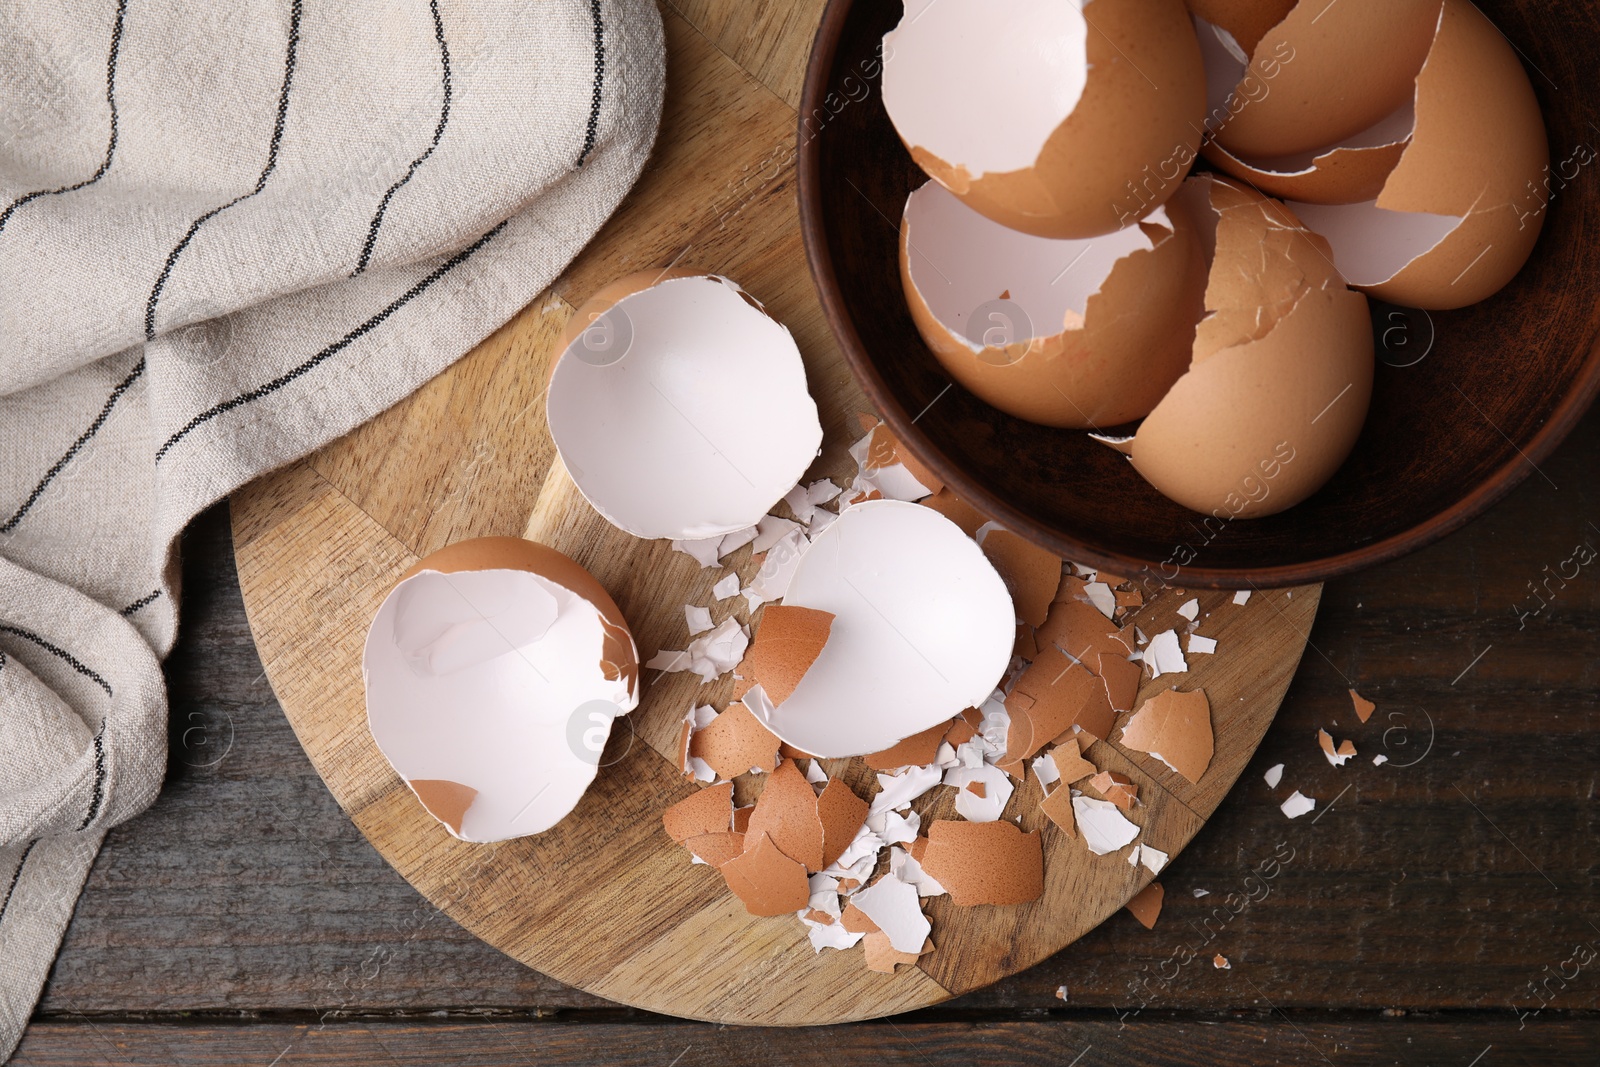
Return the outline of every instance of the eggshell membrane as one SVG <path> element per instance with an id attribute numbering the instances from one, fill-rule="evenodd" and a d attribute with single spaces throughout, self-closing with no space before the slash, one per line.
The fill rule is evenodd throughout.
<path id="1" fill-rule="evenodd" d="M 850 506 L 804 550 L 783 602 L 834 614 L 829 640 L 787 700 L 767 711 L 766 725 L 784 741 L 824 759 L 879 752 L 988 698 L 1009 666 L 1015 611 L 1006 586 L 975 542 L 941 514 L 918 504 L 883 500 Z"/>
<path id="2" fill-rule="evenodd" d="M 1445 0 L 1436 41 L 1416 82 L 1416 133 L 1375 201 L 1338 209 L 1306 209 L 1301 217 L 1327 237 L 1353 285 L 1389 302 L 1435 310 L 1454 309 L 1481 301 L 1501 289 L 1524 265 L 1543 229 L 1545 196 L 1543 178 L 1549 159 L 1548 142 L 1536 95 L 1517 54 L 1494 24 L 1466 0 Z M 1386 277 L 1380 274 L 1397 263 L 1405 264 Z M 1404 219 L 1403 212 L 1432 218 Z"/>
<path id="3" fill-rule="evenodd" d="M 1204 73 L 1191 21 L 1180 0 L 1090 0 L 1082 7 L 1088 26 L 1086 46 L 1088 73 L 1075 107 L 1045 141 L 1031 165 L 994 173 L 975 170 L 964 160 L 942 158 L 931 148 L 901 134 L 912 156 L 921 168 L 977 211 L 1007 227 L 1043 237 L 1080 238 L 1112 233 L 1154 210 L 1176 189 L 1176 178 L 1195 156 L 1201 135 L 1205 97 Z M 1016 37 L 1006 62 L 1013 67 L 1043 47 L 1026 21 L 1010 19 L 982 0 L 962 0 L 973 35 L 999 24 Z M 967 65 L 958 35 L 954 40 L 926 42 L 942 49 L 922 67 L 965 85 Z M 1019 100 L 984 112 L 980 120 L 1010 131 L 1009 111 L 1024 106 Z M 893 34 L 886 36 L 885 95 L 887 105 L 896 74 Z M 1129 181 L 1147 175 L 1155 176 L 1150 199 L 1129 196 Z M 929 10 L 936 12 L 953 0 L 936 0 Z M 1049 92 L 1049 77 L 1042 77 L 1038 94 Z"/>
<path id="4" fill-rule="evenodd" d="M 1212 313 L 1197 329 L 1193 363 L 1125 446 L 1137 471 L 1166 496 L 1196 511 L 1234 519 L 1273 514 L 1304 500 L 1324 484 L 1349 454 L 1364 422 L 1373 383 L 1373 342 L 1365 298 L 1345 288 L 1324 244 L 1281 205 L 1222 179 L 1192 179 L 1185 195 L 1215 205 L 1215 247 L 1206 303 Z"/>
<path id="5" fill-rule="evenodd" d="M 575 749 L 569 718 L 592 702 L 609 705 L 600 721 L 579 724 L 586 738 L 638 704 L 638 659 L 632 638 L 613 600 L 585 569 L 553 549 L 516 538 L 484 538 L 458 543 L 424 558 L 406 572 L 379 608 L 368 634 L 362 660 L 369 728 L 381 751 L 431 814 L 463 841 L 491 842 L 542 832 L 573 810 L 598 768 Z"/>
<path id="6" fill-rule="evenodd" d="M 1193 325 L 1201 315 L 1206 268 L 1187 209 L 1169 203 L 1144 222 L 1108 236 L 1085 240 L 1055 240 L 1013 231 L 967 209 L 944 188 L 931 181 L 910 195 L 903 218 L 900 248 L 902 283 L 914 322 L 931 351 L 958 383 L 1004 412 L 1044 425 L 1078 428 L 1117 425 L 1146 415 L 1188 364 Z M 967 315 L 1005 292 L 1030 318 L 1034 336 L 1003 345 L 976 346 L 965 335 Z"/>
<path id="7" fill-rule="evenodd" d="M 1255 48 L 1241 88 L 1244 101 L 1214 132 L 1215 139 L 1231 153 L 1242 158 L 1268 158 L 1325 148 L 1369 128 L 1396 110 L 1412 94 L 1414 81 L 1431 47 L 1439 20 L 1440 0 L 1305 0 L 1263 36 Z"/>
<path id="8" fill-rule="evenodd" d="M 1043 893 L 1043 859 L 1040 832 L 1023 833 L 1017 826 L 1003 819 L 986 822 L 935 820 L 929 827 L 928 844 L 919 860 L 925 872 L 947 890 L 953 903 L 959 906 L 1023 904 L 1036 899 Z"/>
<path id="9" fill-rule="evenodd" d="M 619 280 L 581 307 L 563 335 L 567 343 L 552 370 L 546 406 L 551 435 L 575 484 L 597 511 L 622 530 L 640 537 L 689 540 L 715 537 L 753 526 L 799 479 L 814 458 L 823 436 L 815 404 L 807 391 L 803 363 L 791 334 L 737 285 L 723 277 L 654 271 Z M 631 346 L 611 362 L 587 361 L 577 353 L 584 333 L 606 312 L 625 313 L 632 330 Z"/>

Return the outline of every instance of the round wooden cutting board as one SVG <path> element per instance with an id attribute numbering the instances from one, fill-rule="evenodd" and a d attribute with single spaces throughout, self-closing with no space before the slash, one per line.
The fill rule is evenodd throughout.
<path id="1" fill-rule="evenodd" d="M 759 27 L 731 21 L 748 0 L 711 0 L 666 11 L 670 92 L 657 154 L 625 206 L 552 289 L 412 398 L 310 458 L 242 489 L 232 500 L 236 556 L 249 619 L 272 686 L 319 774 L 365 836 L 428 899 L 476 935 L 530 966 L 591 993 L 656 1012 L 736 1024 L 815 1025 L 891 1014 L 934 1004 L 1025 968 L 1066 946 L 1116 911 L 1151 878 L 1120 854 L 1096 857 L 1039 816 L 1036 779 L 1019 788 L 1008 809 L 1029 830 L 1044 826 L 1045 894 L 1029 906 L 957 908 L 945 896 L 929 900 L 935 951 L 890 976 L 866 970 L 860 950 L 813 952 L 796 918 L 751 918 L 712 868 L 695 864 L 661 829 L 662 809 L 699 788 L 676 771 L 679 720 L 691 702 L 725 704 L 732 679 L 701 688 L 691 675 L 648 672 L 642 704 L 614 730 L 595 784 L 569 817 L 546 834 L 491 846 L 460 843 L 429 817 L 379 753 L 366 728 L 360 661 L 367 625 L 385 594 L 418 556 L 467 537 L 506 533 L 541 540 L 581 561 L 607 586 L 631 623 L 642 655 L 684 646 L 686 602 L 749 621 L 741 599 L 715 602 L 710 586 L 731 567 L 751 576 L 748 547 L 709 570 L 663 543 L 638 541 L 608 526 L 583 501 L 556 457 L 544 421 L 542 391 L 556 338 L 575 307 L 602 284 L 635 270 L 675 263 L 725 274 L 742 283 L 796 334 L 823 418 L 827 446 L 808 476 L 847 479 L 854 469 L 845 452 L 864 405 L 826 330 L 804 264 L 794 206 L 793 144 L 799 72 L 750 41 L 776 39 L 804 49 L 820 4 L 771 5 Z M 1258 592 L 1242 607 L 1228 593 L 1164 591 L 1140 611 L 1146 634 L 1173 625 L 1180 602 L 1198 596 L 1204 634 L 1218 640 L 1217 654 L 1193 656 L 1182 689 L 1204 687 L 1212 704 L 1217 754 L 1198 787 L 1178 778 L 1148 756 L 1096 742 L 1087 758 L 1139 783 L 1141 840 L 1174 855 L 1193 837 L 1244 768 L 1276 710 L 1300 658 L 1321 592 L 1319 587 Z M 861 761 L 826 761 L 864 797 L 875 787 Z M 950 790 L 937 790 L 917 803 L 925 818 L 951 816 Z M 1171 677 L 1146 684 L 1144 696 L 1168 687 Z"/>

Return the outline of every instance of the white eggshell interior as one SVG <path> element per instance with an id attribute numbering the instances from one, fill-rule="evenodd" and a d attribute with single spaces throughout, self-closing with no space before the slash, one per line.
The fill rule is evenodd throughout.
<path id="1" fill-rule="evenodd" d="M 1010 0 L 999 7 L 990 0 L 906 0 L 903 21 L 884 37 L 883 104 L 902 139 L 953 165 L 963 166 L 973 177 L 1031 168 L 1048 139 L 1077 106 L 1087 80 L 1087 25 L 1079 3 L 1060 0 Z"/>
<path id="2" fill-rule="evenodd" d="M 1032 329 L 1011 334 L 1013 341 L 1052 336 L 1081 325 L 1089 297 L 1098 292 L 1117 261 L 1135 251 L 1154 248 L 1154 242 L 1139 224 L 1103 236 L 1084 240 L 1042 238 L 1016 231 L 997 223 L 970 208 L 937 182 L 930 181 L 911 193 L 905 208 L 911 280 L 939 321 L 976 352 L 984 348 L 967 337 L 968 318 L 977 308 L 1009 291 L 1009 300 L 1024 309 Z M 1164 206 L 1151 213 L 1143 222 L 1172 229 Z"/>
<path id="3" fill-rule="evenodd" d="M 633 340 L 621 358 L 603 365 L 580 358 L 575 344 L 564 353 L 553 372 L 547 403 L 550 431 L 573 481 L 597 511 L 623 530 L 640 537 L 685 540 L 715 537 L 753 526 L 799 480 L 816 455 L 823 437 L 816 406 L 808 392 L 800 353 L 789 331 L 759 308 L 736 284 L 719 276 L 670 279 L 622 299 L 607 315 L 624 315 Z"/>
<path id="4" fill-rule="evenodd" d="M 369 631 L 363 661 L 369 728 L 385 756 L 404 779 L 451 781 L 478 791 L 462 820 L 459 836 L 469 841 L 489 842 L 545 831 L 570 812 L 594 777 L 611 721 L 638 703 L 627 677 L 607 681 L 602 670 L 604 635 L 602 616 L 592 603 L 544 577 L 520 569 L 449 572 L 424 571 L 403 581 L 384 601 Z"/>
<path id="5" fill-rule="evenodd" d="M 975 541 L 944 516 L 921 505 L 883 499 L 851 506 L 812 542 L 801 557 L 783 602 L 834 613 L 826 646 L 787 700 L 765 712 L 769 728 L 784 740 L 818 757 L 842 757 L 879 751 L 981 703 L 994 691 L 1009 664 L 1015 635 L 1015 608 L 1004 584 Z"/>
<path id="6" fill-rule="evenodd" d="M 1461 224 L 1463 218 L 1425 213 L 1397 212 L 1379 208 L 1375 201 L 1344 205 L 1322 205 L 1288 200 L 1287 205 L 1305 225 L 1328 240 L 1334 254 L 1335 265 L 1351 286 L 1370 286 L 1387 282 L 1413 261 L 1433 250 Z"/>
<path id="7" fill-rule="evenodd" d="M 1206 126 L 1209 131 L 1224 123 L 1229 116 L 1229 101 L 1248 67 L 1249 57 L 1229 32 L 1197 16 L 1193 16 L 1207 82 L 1207 109 Z"/>

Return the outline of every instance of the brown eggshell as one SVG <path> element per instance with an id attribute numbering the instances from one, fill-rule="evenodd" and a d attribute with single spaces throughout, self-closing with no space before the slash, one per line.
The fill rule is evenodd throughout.
<path id="1" fill-rule="evenodd" d="M 1073 737 L 1061 743 L 1051 753 L 1057 768 L 1062 786 L 1068 786 L 1098 773 L 1097 768 L 1080 753 L 1080 739 Z"/>
<path id="2" fill-rule="evenodd" d="M 969 536 L 974 536 L 979 528 L 989 521 L 986 516 L 945 488 L 931 496 L 923 499 L 920 503 L 942 514 L 953 522 Z"/>
<path id="3" fill-rule="evenodd" d="M 1022 673 L 1005 702 L 1010 716 L 1005 761 L 1015 763 L 1031 756 L 1072 726 L 1100 688 L 1098 680 L 1088 671 L 1056 648 L 1050 646 Z"/>
<path id="4" fill-rule="evenodd" d="M 745 832 L 751 840 L 765 835 L 784 854 L 814 873 L 823 867 L 824 841 L 823 826 L 818 816 L 818 798 L 811 785 L 794 762 L 784 762 L 768 777 Z"/>
<path id="5" fill-rule="evenodd" d="M 1016 825 L 1004 820 L 977 823 L 939 819 L 930 825 L 926 849 L 920 860 L 923 870 L 947 890 L 953 903 L 959 906 L 1022 904 L 1036 899 L 1043 893 L 1043 862 L 1040 832 L 1023 833 Z"/>
<path id="6" fill-rule="evenodd" d="M 1208 23 L 1227 29 L 1246 54 L 1252 53 L 1263 36 L 1286 17 L 1296 4 L 1296 0 L 1187 0 L 1188 9 Z"/>
<path id="7" fill-rule="evenodd" d="M 1077 837 L 1075 816 L 1071 798 L 1071 790 L 1064 782 L 1041 801 L 1039 808 L 1050 820 L 1070 837 Z"/>
<path id="8" fill-rule="evenodd" d="M 1376 705 L 1371 701 L 1363 697 L 1354 689 L 1349 690 L 1357 718 L 1363 723 L 1367 722 L 1375 709 Z"/>
<path id="9" fill-rule="evenodd" d="M 920 956 L 932 951 L 934 947 L 930 938 L 926 940 L 920 952 L 915 954 L 895 950 L 888 935 L 876 930 L 867 933 L 863 940 L 864 961 L 868 969 L 880 973 L 893 974 L 896 965 L 914 965 Z"/>
<path id="10" fill-rule="evenodd" d="M 1548 141 L 1537 99 L 1519 57 L 1499 29 L 1467 0 L 1446 0 L 1437 42 L 1417 80 L 1417 132 L 1376 202 L 1380 209 L 1466 217 L 1443 241 L 1386 281 L 1363 290 L 1393 303 L 1436 309 L 1453 309 L 1481 301 L 1502 288 L 1525 264 L 1543 227 L 1546 189 L 1544 179 L 1549 160 Z"/>
<path id="11" fill-rule="evenodd" d="M 410 779 L 407 783 L 430 814 L 451 829 L 453 833 L 460 835 L 462 819 L 477 795 L 477 790 L 453 781 L 433 779 Z"/>
<path id="12" fill-rule="evenodd" d="M 420 559 L 400 577 L 399 582 L 427 570 L 443 573 L 500 569 L 529 571 L 568 589 L 593 605 L 601 614 L 606 632 L 602 666 L 608 679 L 625 678 L 637 694 L 638 656 L 630 630 L 618 606 L 599 582 L 581 565 L 558 551 L 547 546 L 520 538 L 496 536 L 464 540 L 447 546 Z"/>
<path id="13" fill-rule="evenodd" d="M 695 856 L 710 866 L 719 867 L 738 856 L 744 851 L 744 834 L 733 831 L 723 831 L 699 835 L 688 839 L 681 843 Z"/>
<path id="14" fill-rule="evenodd" d="M 870 769 L 882 771 L 893 771 L 905 766 L 926 766 L 935 760 L 939 745 L 943 742 L 950 727 L 949 723 L 940 723 L 922 732 L 907 738 L 888 749 L 863 756 L 863 760 Z"/>
<path id="15" fill-rule="evenodd" d="M 1110 706 L 1117 712 L 1132 711 L 1142 676 L 1142 670 L 1139 664 L 1115 653 L 1098 652 L 1096 656 L 1096 671 L 1102 680 Z"/>
<path id="16" fill-rule="evenodd" d="M 699 790 L 685 799 L 670 806 L 663 812 L 663 825 L 670 838 L 681 844 L 692 838 L 707 834 L 723 832 L 730 830 L 732 811 L 732 783 L 724 783 Z"/>
<path id="17" fill-rule="evenodd" d="M 1204 156 L 1222 171 L 1251 185 L 1262 192 L 1279 198 L 1325 204 L 1347 204 L 1376 199 L 1409 143 L 1403 140 L 1394 143 L 1364 147 L 1335 147 L 1319 154 L 1306 166 L 1287 170 L 1262 162 L 1247 162 L 1232 154 L 1214 140 L 1203 148 Z"/>
<path id="18" fill-rule="evenodd" d="M 786 856 L 765 834 L 761 836 L 740 855 L 726 862 L 719 868 L 729 887 L 742 902 L 751 915 L 765 917 L 778 916 L 806 909 L 809 899 L 809 888 L 805 867 Z"/>
<path id="19" fill-rule="evenodd" d="M 827 640 L 835 616 L 829 612 L 803 607 L 774 604 L 766 608 L 752 644 L 742 664 L 741 675 L 761 685 L 769 700 L 775 705 L 783 703 L 789 697 L 820 654 Z"/>
<path id="20" fill-rule="evenodd" d="M 732 703 L 704 728 L 693 733 L 689 742 L 688 755 L 703 759 L 719 777 L 729 779 L 756 769 L 770 773 L 778 764 L 778 739 L 757 719 L 747 706 L 741 703 Z"/>
<path id="21" fill-rule="evenodd" d="M 1044 625 L 1039 628 L 1037 638 L 1041 647 L 1047 644 L 1060 648 L 1078 660 L 1092 661 L 1094 656 L 1101 653 L 1125 657 L 1132 654 L 1134 650 L 1123 637 L 1120 630 L 1097 609 L 1085 601 L 1070 599 L 1060 600 L 1053 604 Z"/>
<path id="22" fill-rule="evenodd" d="M 831 866 L 846 849 L 864 823 L 869 809 L 867 802 L 859 798 L 842 779 L 834 778 L 829 780 L 816 802 L 817 816 L 822 828 L 822 851 L 820 868 Z"/>
<path id="23" fill-rule="evenodd" d="M 1252 52 L 1252 61 L 1236 93 L 1242 98 L 1231 117 L 1214 131 L 1216 140 L 1231 153 L 1244 158 L 1268 158 L 1315 150 L 1337 143 L 1376 124 L 1405 103 L 1432 44 L 1439 19 L 1440 0 L 1313 0 L 1299 4 L 1263 36 Z"/>
<path id="24" fill-rule="evenodd" d="M 1125 747 L 1152 754 L 1158 753 L 1165 762 L 1193 784 L 1199 783 L 1212 759 L 1214 744 L 1209 702 L 1203 690 L 1185 692 L 1169 689 L 1145 701 L 1124 727 L 1120 743 Z"/>
<path id="25" fill-rule="evenodd" d="M 1088 785 L 1105 799 L 1115 804 L 1125 813 L 1133 810 L 1137 796 L 1137 788 L 1128 777 L 1117 772 L 1102 771 L 1089 780 Z"/>
<path id="26" fill-rule="evenodd" d="M 1164 899 L 1164 888 L 1158 883 L 1152 882 L 1132 898 L 1125 907 L 1145 929 L 1153 929 L 1161 912 Z"/>
<path id="27" fill-rule="evenodd" d="M 1192 326 L 1201 316 L 1206 266 L 1188 209 L 1170 201 L 1166 208 L 1172 229 L 1141 222 L 1155 247 L 1136 249 L 1119 259 L 1085 303 L 1081 321 L 1063 323 L 1033 322 L 1033 338 L 974 351 L 962 334 L 940 318 L 913 275 L 930 268 L 920 263 L 909 215 L 903 220 L 900 247 L 902 285 L 918 332 L 944 368 L 967 389 L 1002 411 L 1044 425 L 1075 428 L 1114 426 L 1144 416 L 1188 365 Z M 998 271 L 993 288 L 996 296 L 1012 287 Z M 1074 254 L 1063 253 L 1063 267 L 1073 262 Z"/>
<path id="28" fill-rule="evenodd" d="M 957 161 L 943 161 L 917 145 L 906 145 L 914 161 L 978 212 L 1010 228 L 1044 237 L 1081 238 L 1110 233 L 1147 215 L 1169 197 L 1198 150 L 1206 102 L 1205 75 L 1193 26 L 1180 0 L 1094 0 L 1087 39 L 1088 79 L 1076 108 L 1048 139 L 1032 167 L 1016 171 L 973 176 Z M 1130 181 L 1140 184 L 1142 195 L 1130 192 Z"/>
<path id="29" fill-rule="evenodd" d="M 1062 565 L 1060 557 L 1008 530 L 992 528 L 984 537 L 981 547 L 1004 581 L 1012 596 L 1020 621 L 1036 628 L 1044 623 L 1060 581 Z"/>

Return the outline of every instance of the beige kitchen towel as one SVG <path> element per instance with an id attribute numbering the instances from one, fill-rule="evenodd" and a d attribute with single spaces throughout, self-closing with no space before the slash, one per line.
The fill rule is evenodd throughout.
<path id="1" fill-rule="evenodd" d="M 151 802 L 166 768 L 165 694 L 160 665 L 177 632 L 176 539 L 192 516 L 242 484 L 337 437 L 414 391 L 538 295 L 598 229 L 635 181 L 656 136 L 664 84 L 662 25 L 652 0 L 0 0 L 0 1059 L 10 1056 L 36 1000 L 104 832 Z"/>

